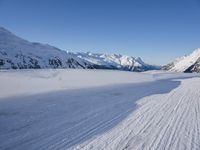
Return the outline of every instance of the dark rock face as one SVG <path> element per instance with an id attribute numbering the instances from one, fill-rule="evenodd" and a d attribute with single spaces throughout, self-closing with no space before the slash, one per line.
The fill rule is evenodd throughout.
<path id="1" fill-rule="evenodd" d="M 55 57 L 56 58 L 49 59 L 49 65 L 53 67 L 51 68 L 62 68 L 62 63 L 59 58 Z"/>
<path id="2" fill-rule="evenodd" d="M 173 68 L 174 67 L 174 63 L 170 63 L 161 67 L 162 70 L 169 70 Z"/>
<path id="3" fill-rule="evenodd" d="M 198 60 L 192 65 L 187 69 L 183 72 L 189 73 L 196 72 L 196 73 L 200 73 L 200 58 L 198 58 Z"/>
<path id="4" fill-rule="evenodd" d="M 5 63 L 3 59 L 0 59 L 0 66 L 3 66 Z"/>

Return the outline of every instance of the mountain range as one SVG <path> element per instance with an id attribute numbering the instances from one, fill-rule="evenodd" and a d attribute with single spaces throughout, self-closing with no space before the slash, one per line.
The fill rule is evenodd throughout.
<path id="1" fill-rule="evenodd" d="M 133 56 L 126 56 L 118 54 L 97 54 L 89 52 L 77 52 L 79 53 L 68 52 L 47 44 L 36 43 L 34 42 L 30 42 L 19 37 L 2 27 L 0 27 L 0 69 L 32 69 L 55 68 L 72 68 L 95 69 L 111 69 L 131 71 L 137 71 L 137 72 L 156 69 L 160 69 L 158 66 L 150 65 L 143 62 L 141 58 L 131 57 Z"/>
<path id="2" fill-rule="evenodd" d="M 34 69 L 57 68 L 70 68 L 93 69 L 110 69 L 130 71 L 134 71 L 138 72 L 150 70 L 157 70 L 161 67 L 153 65 L 150 65 L 142 61 L 141 57 L 136 57 L 128 56 L 117 54 L 105 54 L 86 52 L 68 52 L 47 44 L 38 43 L 34 42 L 30 42 L 19 37 L 2 27 L 0 27 L 0 69 Z M 166 70 L 174 72 L 200 72 L 200 48 L 194 50 L 190 55 L 186 55 L 178 58 L 174 61 L 166 65 L 162 66 L 161 70 Z"/>

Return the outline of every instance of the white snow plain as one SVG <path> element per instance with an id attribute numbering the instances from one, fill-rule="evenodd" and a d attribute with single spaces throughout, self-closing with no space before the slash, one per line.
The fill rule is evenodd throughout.
<path id="1" fill-rule="evenodd" d="M 154 80 L 151 75 L 130 72 L 106 70 L 95 70 L 73 69 L 41 69 L 39 70 L 26 70 L 14 71 L 16 70 L 9 71 L 3 70 L 5 71 L 0 71 L 0 83 L 1 81 L 0 90 L 0 97 L 7 97 L 21 95 L 29 95 L 47 92 L 74 89 L 97 87 L 109 85 L 123 84 L 143 82 L 146 81 L 152 81 Z"/>
<path id="2" fill-rule="evenodd" d="M 15 149 L 19 150 L 26 149 L 32 150 L 55 149 L 103 149 L 107 150 L 124 149 L 200 149 L 200 74 L 169 73 L 158 71 L 150 71 L 143 73 L 137 73 L 121 71 L 68 69 L 70 70 L 47 70 L 34 70 L 4 71 L 0 71 L 0 149 Z"/>

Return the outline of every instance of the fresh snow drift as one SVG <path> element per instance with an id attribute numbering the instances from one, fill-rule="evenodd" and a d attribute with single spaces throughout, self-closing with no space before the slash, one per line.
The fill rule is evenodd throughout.
<path id="1" fill-rule="evenodd" d="M 195 50 L 194 51 L 194 52 L 189 55 L 178 58 L 173 62 L 163 67 L 164 70 L 168 70 L 178 72 L 200 72 L 200 48 L 199 48 Z"/>
<path id="2" fill-rule="evenodd" d="M 77 53 L 67 52 L 54 47 L 47 44 L 35 43 L 30 42 L 18 37 L 7 30 L 1 27 L 0 28 L 0 69 L 27 69 L 62 68 L 71 68 L 94 69 L 112 69 L 132 71 L 144 71 L 148 70 L 159 69 L 159 67 L 146 64 L 140 58 L 136 58 L 132 57 L 113 54 L 114 55 L 103 54 L 81 53 Z"/>
<path id="3" fill-rule="evenodd" d="M 198 74 L 170 73 L 166 73 L 162 71 L 151 71 L 143 73 L 137 73 L 120 71 L 90 70 L 72 69 L 66 70 L 62 69 L 46 70 L 31 70 L 15 71 L 11 70 L 5 71 L 0 71 L 0 96 L 0 149 L 14 149 L 18 150 L 25 149 L 33 150 L 54 149 L 92 149 L 113 150 L 117 149 L 121 150 L 126 149 L 190 149 L 198 150 L 200 147 L 200 136 L 199 132 L 200 116 L 200 103 L 199 99 L 200 95 L 200 79 Z"/>

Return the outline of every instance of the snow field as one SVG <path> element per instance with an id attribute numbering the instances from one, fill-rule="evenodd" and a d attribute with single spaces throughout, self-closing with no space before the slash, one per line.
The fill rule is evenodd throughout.
<path id="1" fill-rule="evenodd" d="M 54 149 L 104 149 L 108 150 L 117 149 L 195 149 L 200 149 L 200 135 L 199 131 L 200 117 L 200 103 L 199 99 L 200 95 L 200 79 L 198 74 L 193 74 L 173 73 L 158 71 L 152 71 L 144 73 L 136 73 L 120 71 L 90 70 L 72 70 L 49 70 L 31 70 L 9 71 L 0 71 L 0 149 L 14 149 L 18 150 L 25 149 L 33 150 Z"/>

